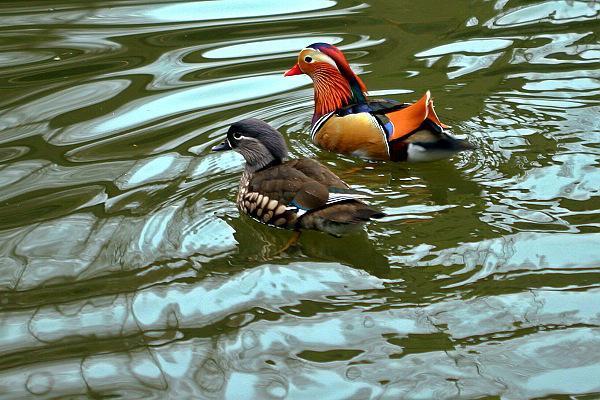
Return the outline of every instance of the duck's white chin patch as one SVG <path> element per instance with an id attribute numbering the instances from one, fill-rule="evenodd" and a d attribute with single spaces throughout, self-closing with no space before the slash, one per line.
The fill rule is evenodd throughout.
<path id="1" fill-rule="evenodd" d="M 452 156 L 455 152 L 444 150 L 429 150 L 417 144 L 413 143 L 409 143 L 407 150 L 407 161 L 412 162 L 427 162 L 434 161 L 446 158 Z"/>

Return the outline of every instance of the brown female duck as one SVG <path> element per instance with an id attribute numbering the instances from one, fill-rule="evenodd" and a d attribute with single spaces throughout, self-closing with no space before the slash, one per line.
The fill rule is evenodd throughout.
<path id="1" fill-rule="evenodd" d="M 322 231 L 338 236 L 358 227 L 373 218 L 381 218 L 385 214 L 371 208 L 360 200 L 369 196 L 354 190 L 328 169 L 316 161 L 309 159 L 294 159 L 286 161 L 288 150 L 282 135 L 268 124 L 258 119 L 247 119 L 235 123 L 229 128 L 226 139 L 220 144 L 214 147 L 212 151 L 234 150 L 242 155 L 246 162 L 245 169 L 241 178 L 236 202 L 240 211 L 261 222 L 273 226 L 295 230 L 310 229 Z"/>

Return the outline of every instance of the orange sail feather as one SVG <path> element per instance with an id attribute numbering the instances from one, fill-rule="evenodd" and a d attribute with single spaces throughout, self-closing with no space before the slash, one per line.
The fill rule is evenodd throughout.
<path id="1" fill-rule="evenodd" d="M 405 137 L 413 132 L 427 119 L 444 128 L 448 128 L 448 126 L 442 123 L 437 116 L 433 107 L 433 102 L 429 91 L 427 91 L 425 95 L 417 102 L 403 109 L 391 112 L 386 114 L 393 126 L 393 132 L 389 139 L 390 141 L 404 138 Z"/>

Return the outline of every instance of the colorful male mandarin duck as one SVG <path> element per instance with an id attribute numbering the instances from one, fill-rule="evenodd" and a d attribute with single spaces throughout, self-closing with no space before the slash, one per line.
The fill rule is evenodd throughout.
<path id="1" fill-rule="evenodd" d="M 240 211 L 261 222 L 273 226 L 296 230 L 305 229 L 319 230 L 338 236 L 360 226 L 373 218 L 382 218 L 385 214 L 369 207 L 360 200 L 369 196 L 353 190 L 337 176 L 318 162 L 310 159 L 294 159 L 286 161 L 288 150 L 282 135 L 268 124 L 258 119 L 247 119 L 235 123 L 229 128 L 226 139 L 220 144 L 212 148 L 213 151 L 234 150 L 242 155 L 246 162 L 245 169 L 241 178 L 236 202 Z"/>
<path id="2" fill-rule="evenodd" d="M 441 122 L 435 112 L 429 91 L 415 104 L 403 104 L 388 100 L 367 100 L 365 84 L 351 69 L 343 53 L 333 45 L 322 43 L 315 43 L 300 51 L 297 63 L 284 76 L 306 74 L 313 80 L 315 109 L 312 121 L 311 137 L 314 142 L 326 150 L 376 160 L 411 161 L 431 161 L 447 157 L 459 151 L 474 149 L 467 141 L 454 138 L 444 131 L 448 127 Z"/>

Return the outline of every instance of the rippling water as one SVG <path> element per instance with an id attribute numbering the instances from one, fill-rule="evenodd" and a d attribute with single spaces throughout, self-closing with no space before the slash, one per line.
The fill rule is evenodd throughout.
<path id="1" fill-rule="evenodd" d="M 73 397 L 287 399 L 507 398 L 590 399 L 600 395 L 600 87 L 599 2 L 589 1 L 350 1 L 306 0 L 295 2 L 240 0 L 187 2 L 55 1 L 4 2 L 0 11 L 0 399 Z M 433 91 L 438 111 L 459 136 L 468 137 L 481 149 L 432 164 L 368 163 L 327 153 L 309 143 L 307 132 L 312 111 L 312 87 L 307 77 L 283 78 L 300 48 L 321 40 L 340 45 L 373 92 L 402 101 L 417 100 L 427 88 Z M 239 215 L 233 202 L 242 165 L 239 155 L 208 152 L 232 122 L 246 116 L 265 119 L 285 133 L 294 156 L 317 157 L 356 188 L 368 191 L 389 217 L 343 240 L 312 232 L 304 233 L 298 245 L 275 257 L 291 233 L 266 227 Z"/>

